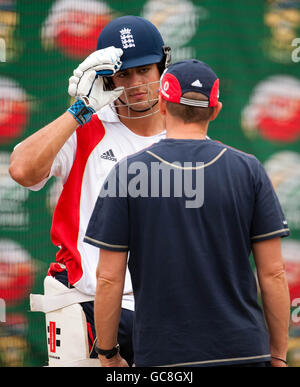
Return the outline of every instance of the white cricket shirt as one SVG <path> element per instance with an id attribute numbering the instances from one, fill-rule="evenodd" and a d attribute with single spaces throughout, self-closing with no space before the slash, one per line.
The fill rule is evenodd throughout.
<path id="1" fill-rule="evenodd" d="M 96 272 L 99 256 L 99 249 L 83 241 L 87 226 L 102 185 L 113 166 L 124 157 L 139 151 L 149 146 L 165 137 L 165 132 L 149 137 L 140 136 L 131 131 L 122 123 L 110 106 L 106 106 L 93 116 L 90 122 L 77 129 L 60 150 L 53 163 L 50 174 L 46 179 L 34 186 L 30 187 L 31 190 L 40 190 L 52 176 L 62 177 L 64 186 L 54 212 L 51 231 L 51 238 L 53 243 L 60 248 L 56 257 L 56 263 L 51 264 L 49 273 L 53 275 L 57 271 L 61 271 L 61 264 L 67 268 L 69 283 L 83 293 L 94 295 L 96 290 Z M 134 310 L 134 300 L 132 294 L 132 287 L 129 272 L 127 268 L 122 307 L 130 310 Z"/>

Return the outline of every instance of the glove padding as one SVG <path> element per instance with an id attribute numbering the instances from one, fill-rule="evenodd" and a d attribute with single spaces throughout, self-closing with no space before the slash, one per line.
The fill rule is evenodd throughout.
<path id="1" fill-rule="evenodd" d="M 113 90 L 104 90 L 104 84 L 102 76 L 97 74 L 114 75 L 119 70 L 122 64 L 120 58 L 123 53 L 122 49 L 112 46 L 94 52 L 89 56 L 74 70 L 73 75 L 69 80 L 68 92 L 70 96 L 76 97 L 84 102 L 87 107 L 97 111 L 106 105 L 116 100 L 124 91 L 124 87 L 119 87 Z"/>

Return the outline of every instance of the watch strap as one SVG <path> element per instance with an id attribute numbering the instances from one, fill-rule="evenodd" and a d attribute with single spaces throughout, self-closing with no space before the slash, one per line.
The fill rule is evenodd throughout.
<path id="1" fill-rule="evenodd" d="M 97 342 L 97 340 L 96 339 L 94 350 L 95 348 L 96 353 L 100 355 L 104 356 L 108 359 L 112 358 L 113 357 L 119 352 L 119 348 L 120 348 L 119 344 L 117 344 L 112 348 L 108 350 L 104 350 L 98 347 Z"/>

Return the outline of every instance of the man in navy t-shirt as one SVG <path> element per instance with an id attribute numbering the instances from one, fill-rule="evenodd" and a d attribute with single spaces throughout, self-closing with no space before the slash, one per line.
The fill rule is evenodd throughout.
<path id="1" fill-rule="evenodd" d="M 129 255 L 128 264 L 132 279 L 135 300 L 134 349 L 136 366 L 180 366 L 265 365 L 271 362 L 273 366 L 286 366 L 286 359 L 289 317 L 289 295 L 281 252 L 280 237 L 289 236 L 289 230 L 273 187 L 260 162 L 253 156 L 206 138 L 208 123 L 216 118 L 223 105 L 218 101 L 219 79 L 205 63 L 195 60 L 188 60 L 173 65 L 162 75 L 160 93 L 160 108 L 165 120 L 167 139 L 121 161 L 111 172 L 102 188 L 86 233 L 85 241 L 99 247 L 102 253 L 97 272 L 98 284 L 95 302 L 95 317 L 98 341 L 97 346 L 100 361 L 106 366 L 126 365 L 119 354 L 116 340 L 121 298 L 128 251 Z M 256 280 L 248 258 L 253 251 L 263 303 L 263 311 L 258 302 Z"/>

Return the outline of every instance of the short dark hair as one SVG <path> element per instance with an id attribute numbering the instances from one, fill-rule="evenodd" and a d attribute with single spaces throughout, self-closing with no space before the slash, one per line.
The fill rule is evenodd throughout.
<path id="1" fill-rule="evenodd" d="M 196 107 L 182 104 L 172 103 L 166 100 L 166 107 L 168 111 L 171 115 L 184 121 L 184 123 L 194 123 L 204 121 L 208 121 L 212 115 L 214 111 L 214 107 L 205 107 L 207 108 L 200 107 Z M 206 101 L 209 99 L 205 95 L 195 92 L 188 92 L 183 95 L 184 98 L 193 99 L 199 101 Z"/>

